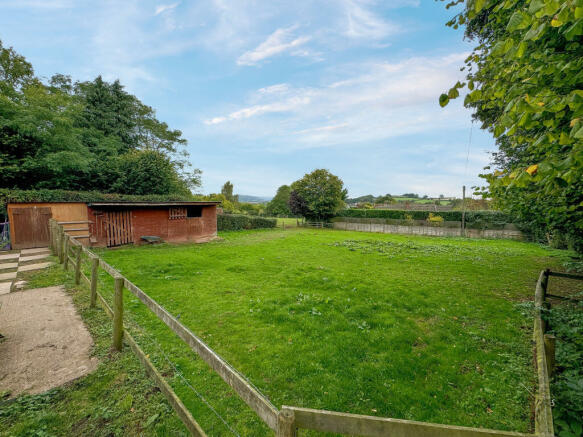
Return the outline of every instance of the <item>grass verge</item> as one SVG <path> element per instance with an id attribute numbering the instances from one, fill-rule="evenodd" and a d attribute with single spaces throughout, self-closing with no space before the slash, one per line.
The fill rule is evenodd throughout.
<path id="1" fill-rule="evenodd" d="M 60 266 L 54 266 L 45 271 L 27 274 L 28 288 L 36 288 L 64 284 L 94 341 L 93 354 L 99 358 L 99 365 L 95 372 L 62 386 L 37 395 L 23 395 L 13 399 L 0 401 L 0 436 L 147 436 L 188 436 L 187 431 L 159 390 L 147 376 L 142 366 L 126 345 L 122 353 L 111 352 L 111 321 L 100 307 L 93 309 L 89 308 L 89 292 L 83 287 L 74 287 L 71 274 L 67 275 Z M 165 368 L 166 376 L 172 375 Z"/>

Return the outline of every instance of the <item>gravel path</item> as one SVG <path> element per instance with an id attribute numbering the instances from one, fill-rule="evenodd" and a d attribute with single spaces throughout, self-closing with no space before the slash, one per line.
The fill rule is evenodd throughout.
<path id="1" fill-rule="evenodd" d="M 0 295 L 0 331 L 5 338 L 0 343 L 0 391 L 10 391 L 10 398 L 22 393 L 39 393 L 60 385 L 89 373 L 97 367 L 97 358 L 89 356 L 93 343 L 90 335 L 76 311 L 71 298 L 60 285 L 46 288 L 32 289 Z"/>

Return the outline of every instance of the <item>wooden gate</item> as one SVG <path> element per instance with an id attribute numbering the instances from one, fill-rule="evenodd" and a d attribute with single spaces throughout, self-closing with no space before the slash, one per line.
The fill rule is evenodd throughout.
<path id="1" fill-rule="evenodd" d="M 118 246 L 135 242 L 134 241 L 133 236 L 132 215 L 130 210 L 123 210 L 119 211 L 109 211 L 105 212 L 101 219 L 105 228 L 107 240 L 107 247 Z"/>
<path id="2" fill-rule="evenodd" d="M 50 207 L 35 207 L 26 208 L 14 208 L 12 212 L 11 237 L 13 249 L 19 249 L 45 247 L 49 245 L 49 220 L 52 216 L 52 212 Z"/>

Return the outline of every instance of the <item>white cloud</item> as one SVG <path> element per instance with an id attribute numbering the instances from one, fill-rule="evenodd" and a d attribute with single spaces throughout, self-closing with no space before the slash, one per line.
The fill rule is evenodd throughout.
<path id="1" fill-rule="evenodd" d="M 365 6 L 370 2 L 358 0 L 345 0 L 344 3 L 346 18 L 346 25 L 345 34 L 351 38 L 364 39 L 371 39 L 376 40 L 381 39 L 400 30 L 398 26 L 384 20 Z"/>
<path id="2" fill-rule="evenodd" d="M 278 29 L 270 35 L 267 39 L 254 49 L 246 52 L 237 59 L 237 65 L 255 65 L 261 61 L 286 51 L 297 48 L 310 41 L 311 37 L 307 36 L 293 37 L 293 32 L 299 27 L 296 25 L 290 27 Z M 309 52 L 301 51 L 295 51 L 291 53 L 297 56 L 306 55 Z"/>
<path id="3" fill-rule="evenodd" d="M 177 3 L 169 4 L 164 4 L 157 6 L 155 10 L 155 14 L 156 16 L 168 11 L 174 10 L 179 4 L 179 2 L 175 2 Z"/>
<path id="4" fill-rule="evenodd" d="M 438 96 L 460 78 L 459 66 L 468 53 L 457 53 L 440 57 L 414 57 L 392 63 L 374 62 L 359 65 L 357 72 L 347 77 L 331 81 L 320 86 L 297 88 L 285 83 L 259 89 L 248 98 L 250 104 L 206 119 L 205 124 L 233 135 L 241 135 L 247 138 L 272 138 L 273 148 L 281 150 L 281 145 L 287 145 L 282 150 L 322 147 L 355 143 L 363 143 L 403 135 L 453 127 L 468 114 L 460 105 L 453 104 L 444 109 L 437 104 Z M 336 66 L 334 70 L 354 70 L 350 67 Z M 277 116 L 278 113 L 285 113 L 285 117 Z"/>
<path id="5" fill-rule="evenodd" d="M 261 88 L 257 91 L 258 93 L 263 95 L 278 94 L 283 93 L 289 90 L 289 84 L 285 83 L 280 83 L 282 84 L 277 84 Z"/>
<path id="6" fill-rule="evenodd" d="M 260 105 L 255 105 L 232 112 L 226 116 L 216 117 L 204 121 L 208 125 L 219 124 L 228 121 L 233 121 L 242 120 L 261 115 L 271 113 L 276 113 L 287 112 L 295 110 L 310 103 L 310 98 L 307 96 L 300 96 L 287 99 L 283 101 Z"/>

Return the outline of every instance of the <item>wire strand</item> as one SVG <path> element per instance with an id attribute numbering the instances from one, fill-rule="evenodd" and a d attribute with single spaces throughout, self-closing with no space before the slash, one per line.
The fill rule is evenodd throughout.
<path id="1" fill-rule="evenodd" d="M 147 334 L 142 327 L 133 320 L 132 321 L 133 327 L 140 331 L 140 337 L 146 337 L 149 341 L 165 359 L 169 365 L 173 368 L 174 371 L 184 383 L 219 419 L 229 430 L 233 434 L 238 437 L 241 437 L 239 433 L 229 424 L 201 393 L 194 388 L 182 373 L 163 350 L 158 342 L 154 341 L 153 336 Z"/>

